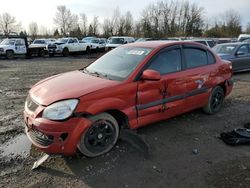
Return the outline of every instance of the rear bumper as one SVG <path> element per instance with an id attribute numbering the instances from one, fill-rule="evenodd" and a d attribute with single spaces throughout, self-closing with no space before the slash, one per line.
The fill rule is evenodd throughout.
<path id="1" fill-rule="evenodd" d="M 65 121 L 51 121 L 46 119 L 40 118 L 33 119 L 31 115 L 24 111 L 24 118 L 26 126 L 25 125 L 25 130 L 28 137 L 35 146 L 44 152 L 50 154 L 74 155 L 76 153 L 77 147 L 82 135 L 89 127 L 91 123 L 88 119 L 84 118 L 71 118 Z"/>

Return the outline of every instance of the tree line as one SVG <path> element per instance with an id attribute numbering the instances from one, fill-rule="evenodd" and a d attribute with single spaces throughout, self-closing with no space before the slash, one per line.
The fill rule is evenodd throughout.
<path id="1" fill-rule="evenodd" d="M 119 8 L 115 9 L 111 17 L 108 17 L 100 21 L 100 19 L 96 14 L 90 21 L 85 13 L 78 14 L 72 13 L 70 9 L 63 5 L 58 6 L 53 21 L 56 29 L 50 34 L 45 27 L 43 35 L 54 37 L 71 36 L 81 38 L 85 36 L 99 36 L 106 37 L 118 35 L 121 36 L 128 36 L 154 38 L 181 37 L 236 37 L 240 34 L 243 33 L 240 14 L 234 10 L 229 10 L 218 16 L 217 16 L 216 20 L 210 21 L 206 20 L 206 16 L 205 9 L 197 4 L 186 1 L 161 0 L 151 3 L 142 10 L 140 17 L 135 20 L 130 10 L 122 14 Z M 18 23 L 14 17 L 8 13 L 4 13 L 0 15 L 0 31 L 2 30 L 4 34 L 8 36 L 12 32 L 20 31 L 22 28 L 20 23 Z M 28 35 L 34 39 L 39 36 L 39 30 L 37 22 L 32 22 L 28 25 Z M 246 27 L 246 32 L 250 34 L 250 23 Z M 21 33 L 27 34 L 25 30 Z"/>

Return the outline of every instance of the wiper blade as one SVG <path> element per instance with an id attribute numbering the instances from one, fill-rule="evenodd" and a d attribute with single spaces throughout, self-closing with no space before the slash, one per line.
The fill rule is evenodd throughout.
<path id="1" fill-rule="evenodd" d="M 97 77 L 103 77 L 111 80 L 111 78 L 109 78 L 107 74 L 102 73 L 94 71 L 90 71 L 85 68 L 86 69 L 82 69 L 83 72 Z"/>

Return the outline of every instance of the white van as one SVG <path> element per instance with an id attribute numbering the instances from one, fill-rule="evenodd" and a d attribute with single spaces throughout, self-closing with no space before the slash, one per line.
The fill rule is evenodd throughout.
<path id="1" fill-rule="evenodd" d="M 108 44 L 107 42 L 105 50 L 110 50 L 124 44 L 131 43 L 135 42 L 135 39 L 132 37 L 110 37 L 108 40 Z"/>
<path id="2" fill-rule="evenodd" d="M 240 42 L 243 42 L 245 40 L 250 39 L 250 34 L 240 34 L 238 38 L 239 43 Z"/>

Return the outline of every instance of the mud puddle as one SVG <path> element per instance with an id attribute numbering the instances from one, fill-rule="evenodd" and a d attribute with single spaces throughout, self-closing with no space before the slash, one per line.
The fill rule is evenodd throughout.
<path id="1" fill-rule="evenodd" d="M 12 159 L 18 157 L 23 158 L 27 158 L 30 154 L 31 147 L 32 143 L 29 140 L 25 134 L 20 134 L 13 139 L 1 146 L 0 147 L 0 158 Z"/>

